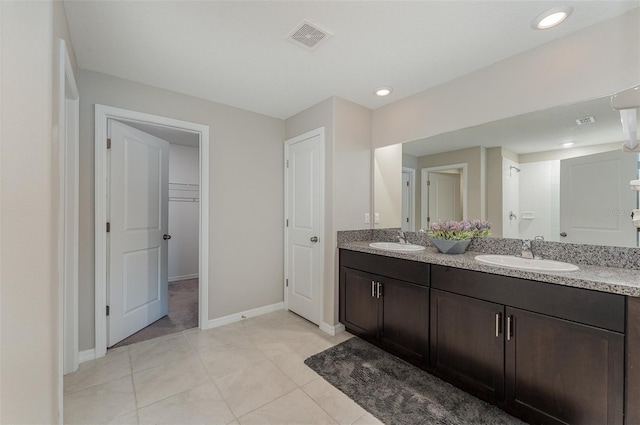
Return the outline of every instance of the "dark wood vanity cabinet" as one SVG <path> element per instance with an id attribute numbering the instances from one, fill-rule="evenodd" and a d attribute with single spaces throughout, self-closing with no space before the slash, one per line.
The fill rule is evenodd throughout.
<path id="1" fill-rule="evenodd" d="M 435 374 L 488 401 L 499 400 L 504 397 L 504 341 L 502 327 L 504 309 L 502 305 L 434 289 L 431 292 L 431 326 L 430 367 Z"/>
<path id="2" fill-rule="evenodd" d="M 429 307 L 428 268 L 427 264 L 343 250 L 340 254 L 340 320 L 348 331 L 388 350 L 419 366 L 426 366 L 428 361 L 428 337 Z"/>
<path id="3" fill-rule="evenodd" d="M 507 324 L 511 323 L 506 335 L 505 374 L 506 405 L 533 422 L 567 424 L 623 424 L 624 338 L 622 334 L 544 315 L 513 308 L 506 308 Z"/>
<path id="4" fill-rule="evenodd" d="M 430 365 L 434 373 L 482 398 L 503 406 L 507 410 L 532 423 L 555 424 L 623 424 L 624 350 L 624 296 L 615 295 L 432 265 Z"/>

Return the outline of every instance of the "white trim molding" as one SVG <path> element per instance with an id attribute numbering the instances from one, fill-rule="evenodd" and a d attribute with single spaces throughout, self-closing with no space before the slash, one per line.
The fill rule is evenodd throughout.
<path id="1" fill-rule="evenodd" d="M 244 319 L 250 318 L 281 310 L 285 309 L 284 308 L 284 303 L 282 302 L 273 304 L 229 315 L 214 319 L 209 320 L 206 327 L 208 329 L 222 326 L 243 320 Z"/>
<path id="2" fill-rule="evenodd" d="M 338 325 L 333 326 L 325 322 L 321 322 L 320 325 L 320 330 L 332 336 L 335 336 L 346 331 L 345 326 L 341 323 L 336 324 Z"/>
<path id="3" fill-rule="evenodd" d="M 198 135 L 199 139 L 200 196 L 199 209 L 199 327 L 204 330 L 208 325 L 209 275 L 209 185 L 210 151 L 209 126 L 129 110 L 96 104 L 95 109 L 95 261 L 95 357 L 100 358 L 106 354 L 107 346 L 106 296 L 107 292 L 107 236 L 103 226 L 107 221 L 107 159 L 106 140 L 108 136 L 108 120 L 112 119 L 127 122 L 138 122 L 187 131 Z"/>
<path id="4" fill-rule="evenodd" d="M 79 362 L 82 363 L 96 359 L 96 352 L 95 347 L 94 349 L 90 349 L 81 351 L 79 353 Z"/>
<path id="5" fill-rule="evenodd" d="M 195 279 L 199 277 L 199 274 L 196 273 L 196 274 L 185 275 L 181 276 L 177 276 L 168 278 L 168 282 L 173 282 L 178 281 L 191 279 Z"/>
<path id="6" fill-rule="evenodd" d="M 59 38 L 55 76 L 57 83 L 54 87 L 54 98 L 56 103 L 57 121 L 54 126 L 54 142 L 58 147 L 58 170 L 59 188 L 58 221 L 57 225 L 58 233 L 58 377 L 58 423 L 63 424 L 63 375 L 77 370 L 79 366 L 78 298 L 79 208 L 79 92 L 65 41 Z"/>

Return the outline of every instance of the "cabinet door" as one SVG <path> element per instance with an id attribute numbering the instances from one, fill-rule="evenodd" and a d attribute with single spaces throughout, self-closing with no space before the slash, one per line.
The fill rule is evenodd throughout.
<path id="1" fill-rule="evenodd" d="M 428 360 L 429 307 L 429 288 L 411 283 L 387 278 L 380 278 L 381 284 L 382 316 L 380 332 L 380 339 L 383 346 L 412 362 L 421 365 L 427 366 Z"/>
<path id="2" fill-rule="evenodd" d="M 377 277 L 371 274 L 351 269 L 345 267 L 341 267 L 340 286 L 340 320 L 350 332 L 362 337 L 377 338 L 378 334 L 379 300 L 376 296 L 376 285 L 378 281 Z"/>
<path id="3" fill-rule="evenodd" d="M 504 347 L 503 322 L 504 306 L 443 291 L 431 289 L 431 350 L 430 365 L 434 372 L 451 382 L 487 400 L 502 400 L 504 396 Z"/>
<path id="4" fill-rule="evenodd" d="M 624 344 L 623 335 L 581 324 L 512 308 L 507 308 L 506 375 L 506 405 L 533 422 L 572 424 L 621 424 L 623 420 L 623 378 Z"/>

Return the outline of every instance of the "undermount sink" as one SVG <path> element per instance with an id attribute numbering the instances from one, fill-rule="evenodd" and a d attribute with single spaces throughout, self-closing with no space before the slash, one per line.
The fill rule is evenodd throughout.
<path id="1" fill-rule="evenodd" d="M 478 262 L 495 266 L 524 270 L 535 271 L 560 272 L 569 272 L 579 270 L 578 266 L 568 263 L 542 259 L 529 259 L 508 255 L 479 255 L 475 257 Z"/>
<path id="2" fill-rule="evenodd" d="M 384 250 L 394 251 L 409 252 L 414 252 L 421 251 L 425 249 L 425 247 L 420 245 L 406 244 L 397 243 L 389 242 L 375 242 L 368 245 L 373 248 Z"/>

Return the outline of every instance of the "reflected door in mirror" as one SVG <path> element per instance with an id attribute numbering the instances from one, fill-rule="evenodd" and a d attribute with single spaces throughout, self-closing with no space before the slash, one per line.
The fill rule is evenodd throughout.
<path id="1" fill-rule="evenodd" d="M 461 204 L 460 189 L 460 174 L 455 173 L 437 172 L 430 172 L 428 175 L 427 190 L 428 206 L 427 227 L 432 223 L 439 220 L 452 220 L 459 221 L 463 219 Z"/>

